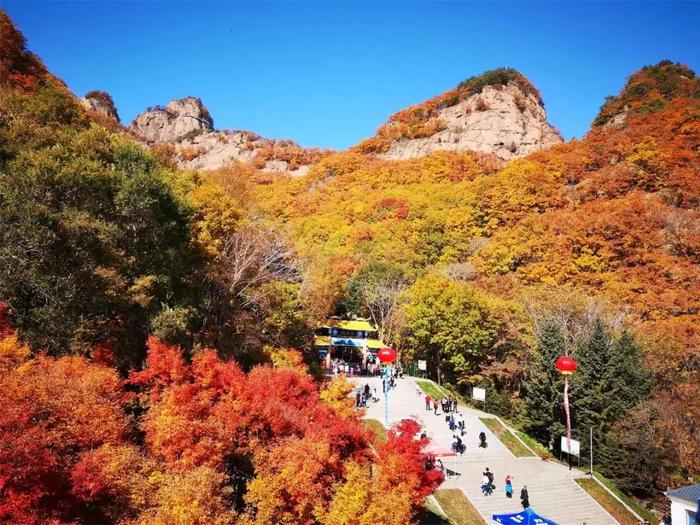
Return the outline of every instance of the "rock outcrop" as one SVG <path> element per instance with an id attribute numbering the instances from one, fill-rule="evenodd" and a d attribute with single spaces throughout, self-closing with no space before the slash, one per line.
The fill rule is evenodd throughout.
<path id="1" fill-rule="evenodd" d="M 502 160 L 509 160 L 549 147 L 562 141 L 561 134 L 547 122 L 544 107 L 539 93 L 527 79 L 513 70 L 496 70 L 463 82 L 458 88 L 418 105 L 404 110 L 390 117 L 389 122 L 380 128 L 376 135 L 355 147 L 359 151 L 376 154 L 386 159 L 405 159 L 423 156 L 439 150 L 470 151 L 494 154 Z"/>
<path id="2" fill-rule="evenodd" d="M 115 121 L 118 123 L 120 121 L 119 116 L 111 95 L 103 91 L 90 91 L 80 100 L 81 104 L 88 110 L 102 116 Z"/>
<path id="3" fill-rule="evenodd" d="M 291 141 L 266 139 L 252 132 L 227 130 L 218 131 L 213 129 L 213 121 L 207 109 L 198 97 L 189 97 L 169 102 L 166 107 L 151 108 L 135 117 L 129 128 L 132 133 L 150 145 L 166 145 L 172 148 L 174 159 L 181 168 L 191 170 L 213 170 L 233 162 L 251 163 L 255 168 L 268 172 L 283 172 L 295 175 L 303 175 L 311 165 L 329 152 L 315 148 L 303 148 Z"/>
<path id="4" fill-rule="evenodd" d="M 159 106 L 151 108 L 135 117 L 130 126 L 130 130 L 150 143 L 172 143 L 200 133 L 213 131 L 213 121 L 208 111 L 199 98 L 193 97 L 188 97 L 183 99 L 171 100 L 166 107 Z"/>
<path id="5" fill-rule="evenodd" d="M 442 150 L 491 154 L 504 161 L 544 149 L 562 141 L 561 136 L 547 121 L 542 99 L 538 91 L 524 76 L 512 69 L 497 69 L 467 80 L 454 89 L 425 102 L 396 113 L 380 128 L 375 136 L 355 146 L 353 150 L 387 159 L 405 159 L 423 156 Z M 136 117 L 128 129 L 149 145 L 163 145 L 171 149 L 173 157 L 181 168 L 193 170 L 212 170 L 233 162 L 249 163 L 263 171 L 303 175 L 309 166 L 328 154 L 329 150 L 301 147 L 293 142 L 267 139 L 248 131 L 214 130 L 212 117 L 199 98 L 188 97 L 169 102 L 167 106 L 151 108 Z"/>

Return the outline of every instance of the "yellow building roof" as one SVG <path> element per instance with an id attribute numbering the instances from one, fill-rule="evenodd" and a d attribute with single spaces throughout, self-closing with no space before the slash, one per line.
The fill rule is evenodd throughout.
<path id="1" fill-rule="evenodd" d="M 332 319 L 328 319 L 320 326 L 322 327 L 337 328 L 351 330 L 372 331 L 376 331 L 376 329 L 370 322 L 362 320 L 348 320 Z"/>

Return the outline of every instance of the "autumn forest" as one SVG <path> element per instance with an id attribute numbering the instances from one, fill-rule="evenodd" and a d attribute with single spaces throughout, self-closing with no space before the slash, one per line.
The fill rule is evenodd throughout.
<path id="1" fill-rule="evenodd" d="M 700 81 L 688 67 L 667 60 L 631 73 L 618 94 L 606 99 L 585 138 L 563 142 L 508 161 L 484 152 L 439 151 L 398 161 L 382 156 L 394 142 L 433 136 L 445 127 L 438 113 L 491 88 L 515 86 L 540 105 L 543 97 L 522 74 L 506 68 L 471 78 L 441 96 L 397 113 L 370 138 L 345 151 L 304 151 L 285 141 L 264 147 L 253 162 L 233 162 L 213 170 L 182 170 L 174 148 L 145 144 L 119 123 L 84 107 L 25 45 L 24 36 L 0 10 L 0 523 L 403 524 L 417 522 L 425 498 L 442 482 L 442 473 L 426 468 L 426 445 L 415 422 L 403 421 L 381 439 L 362 424 L 346 378 L 327 379 L 313 347 L 314 328 L 328 316 L 369 318 L 406 365 L 425 359 L 429 377 L 468 397 L 473 386 L 486 388 L 493 411 L 557 455 L 562 425 L 561 380 L 551 363 L 565 352 L 576 357 L 581 370 L 572 380 L 573 427 L 586 458 L 588 429 L 592 427 L 598 452 L 595 467 L 630 496 L 654 502 L 667 489 L 700 474 Z M 309 168 L 303 176 L 263 169 L 271 159 Z"/>

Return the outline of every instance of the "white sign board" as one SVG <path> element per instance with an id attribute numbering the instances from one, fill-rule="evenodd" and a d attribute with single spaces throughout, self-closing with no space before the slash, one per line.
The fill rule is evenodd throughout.
<path id="1" fill-rule="evenodd" d="M 486 390 L 483 388 L 473 387 L 473 396 L 472 394 L 473 399 L 486 402 L 485 401 L 486 397 Z"/>
<path id="2" fill-rule="evenodd" d="M 422 371 L 426 371 L 427 369 L 427 362 L 424 360 L 419 360 L 418 363 L 418 369 Z"/>
<path id="3" fill-rule="evenodd" d="M 570 454 L 576 456 L 580 457 L 580 442 L 573 439 L 570 440 L 571 448 Z M 567 441 L 565 436 L 561 436 L 561 448 L 562 452 L 569 453 L 567 449 Z"/>

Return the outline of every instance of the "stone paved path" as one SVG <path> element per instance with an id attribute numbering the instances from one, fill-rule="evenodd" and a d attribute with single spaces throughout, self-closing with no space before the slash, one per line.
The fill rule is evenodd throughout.
<path id="1" fill-rule="evenodd" d="M 618 523 L 573 480 L 578 477 L 583 477 L 584 473 L 576 469 L 571 470 L 557 463 L 544 461 L 537 457 L 517 458 L 484 426 L 478 417 L 489 417 L 484 412 L 460 405 L 458 410 L 464 417 L 467 433 L 463 439 L 468 449 L 463 456 L 441 458 L 450 475 L 443 484 L 442 488 L 460 488 L 488 523 L 495 523 L 490 520 L 492 514 L 514 512 L 521 510 L 519 495 L 522 485 L 527 485 L 532 509 L 561 525 L 614 525 Z M 397 381 L 397 387 L 391 391 L 389 401 L 390 412 L 389 421 L 390 425 L 407 418 L 416 419 L 424 427 L 437 450 L 449 451 L 453 436 L 440 409 L 437 416 L 425 410 L 423 394 L 417 395 L 418 387 L 412 378 L 404 378 Z M 367 409 L 366 416 L 384 422 L 384 404 L 380 378 L 354 378 L 358 386 L 368 383 L 379 392 L 380 402 L 372 405 Z M 487 466 L 494 473 L 496 489 L 493 495 L 484 498 L 480 490 L 481 474 Z M 506 473 L 513 477 L 514 496 L 511 500 L 505 497 L 503 485 Z M 483 431 L 487 434 L 488 449 L 478 448 L 478 434 Z"/>

